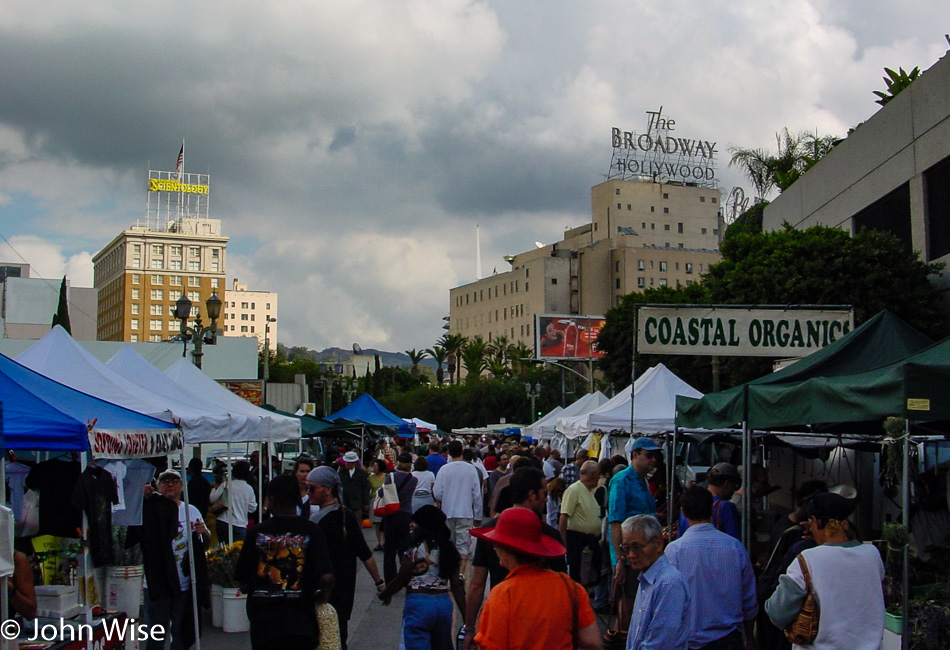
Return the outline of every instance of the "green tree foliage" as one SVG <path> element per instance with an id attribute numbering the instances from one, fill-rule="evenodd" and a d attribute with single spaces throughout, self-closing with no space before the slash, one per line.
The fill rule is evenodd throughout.
<path id="1" fill-rule="evenodd" d="M 919 67 L 915 67 L 909 74 L 901 67 L 898 72 L 888 68 L 884 68 L 886 76 L 883 77 L 886 87 L 886 91 L 873 91 L 873 94 L 879 97 L 876 103 L 883 106 L 889 102 L 912 83 L 920 74 Z"/>
<path id="2" fill-rule="evenodd" d="M 424 350 L 417 351 L 414 347 L 413 349 L 405 351 L 405 354 L 410 358 L 411 366 L 411 373 L 414 377 L 419 375 L 419 364 L 428 356 L 428 352 Z"/>
<path id="3" fill-rule="evenodd" d="M 443 365 L 447 358 L 447 352 L 443 346 L 436 344 L 431 348 L 429 348 L 425 351 L 435 360 L 438 365 L 436 372 L 436 377 L 438 385 L 442 385 L 444 378 L 444 370 Z"/>
<path id="4" fill-rule="evenodd" d="M 54 327 L 58 325 L 62 326 L 65 331 L 71 334 L 71 328 L 68 305 L 67 294 L 67 287 L 66 276 L 64 276 L 61 282 L 57 311 L 53 315 L 51 326 Z"/>
<path id="5" fill-rule="evenodd" d="M 467 373 L 466 382 L 477 382 L 483 372 L 487 369 L 489 350 L 488 345 L 481 336 L 475 336 L 464 344 L 461 350 L 462 363 Z"/>
<path id="6" fill-rule="evenodd" d="M 773 189 L 783 192 L 833 148 L 839 140 L 833 136 L 820 136 L 806 132 L 792 133 L 786 128 L 776 134 L 777 151 L 774 155 L 763 149 L 748 149 L 730 146 L 731 159 L 729 165 L 739 168 L 750 181 L 755 189 L 758 200 L 764 200 Z"/>

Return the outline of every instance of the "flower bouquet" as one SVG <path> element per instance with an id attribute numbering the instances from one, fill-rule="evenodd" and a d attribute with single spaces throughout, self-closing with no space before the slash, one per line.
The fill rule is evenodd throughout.
<path id="1" fill-rule="evenodd" d="M 230 545 L 223 544 L 208 550 L 206 554 L 210 584 L 221 586 L 225 588 L 238 588 L 239 585 L 235 577 L 237 563 L 243 543 L 242 541 L 237 541 Z"/>

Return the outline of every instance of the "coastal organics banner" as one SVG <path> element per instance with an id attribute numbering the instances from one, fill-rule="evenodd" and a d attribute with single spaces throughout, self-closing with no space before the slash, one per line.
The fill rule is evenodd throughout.
<path id="1" fill-rule="evenodd" d="M 719 306 L 661 307 L 645 306 L 638 309 L 637 351 L 641 353 L 684 355 L 753 356 L 801 358 L 815 352 L 845 335 L 853 329 L 853 310 L 846 309 L 731 308 Z"/>

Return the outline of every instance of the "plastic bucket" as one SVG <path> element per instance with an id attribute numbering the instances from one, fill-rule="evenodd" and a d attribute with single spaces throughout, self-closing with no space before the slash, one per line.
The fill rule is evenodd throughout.
<path id="1" fill-rule="evenodd" d="M 220 629 L 223 625 L 223 587 L 220 585 L 211 585 L 211 598 L 212 626 Z"/>
<path id="2" fill-rule="evenodd" d="M 224 588 L 222 593 L 223 599 L 223 631 L 227 633 L 247 632 L 250 628 L 250 624 L 246 611 L 246 595 L 236 588 Z"/>
<path id="3" fill-rule="evenodd" d="M 114 566 L 109 568 L 107 582 L 107 609 L 114 611 L 120 611 L 125 612 L 129 618 L 139 618 L 143 589 L 143 566 Z"/>

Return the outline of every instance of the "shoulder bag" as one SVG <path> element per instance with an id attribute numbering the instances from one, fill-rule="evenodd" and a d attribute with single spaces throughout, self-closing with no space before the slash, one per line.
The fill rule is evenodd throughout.
<path id="1" fill-rule="evenodd" d="M 795 618 L 784 631 L 786 637 L 792 644 L 801 646 L 813 644 L 818 634 L 820 609 L 814 595 L 807 564 L 800 553 L 797 557 L 804 578 L 806 589 L 806 597 L 801 609 Z"/>
<path id="2" fill-rule="evenodd" d="M 603 637 L 603 642 L 602 646 L 603 650 L 625 650 L 627 643 L 628 631 L 623 630 L 623 625 L 620 619 L 621 601 L 626 598 L 623 585 L 619 585 L 614 579 L 610 610 L 607 622 L 607 629 Z"/>
<path id="3" fill-rule="evenodd" d="M 378 517 L 386 517 L 396 513 L 400 510 L 401 506 L 398 493 L 398 489 L 395 484 L 395 479 L 389 480 L 392 476 L 391 474 L 382 487 L 373 504 L 373 514 Z"/>

